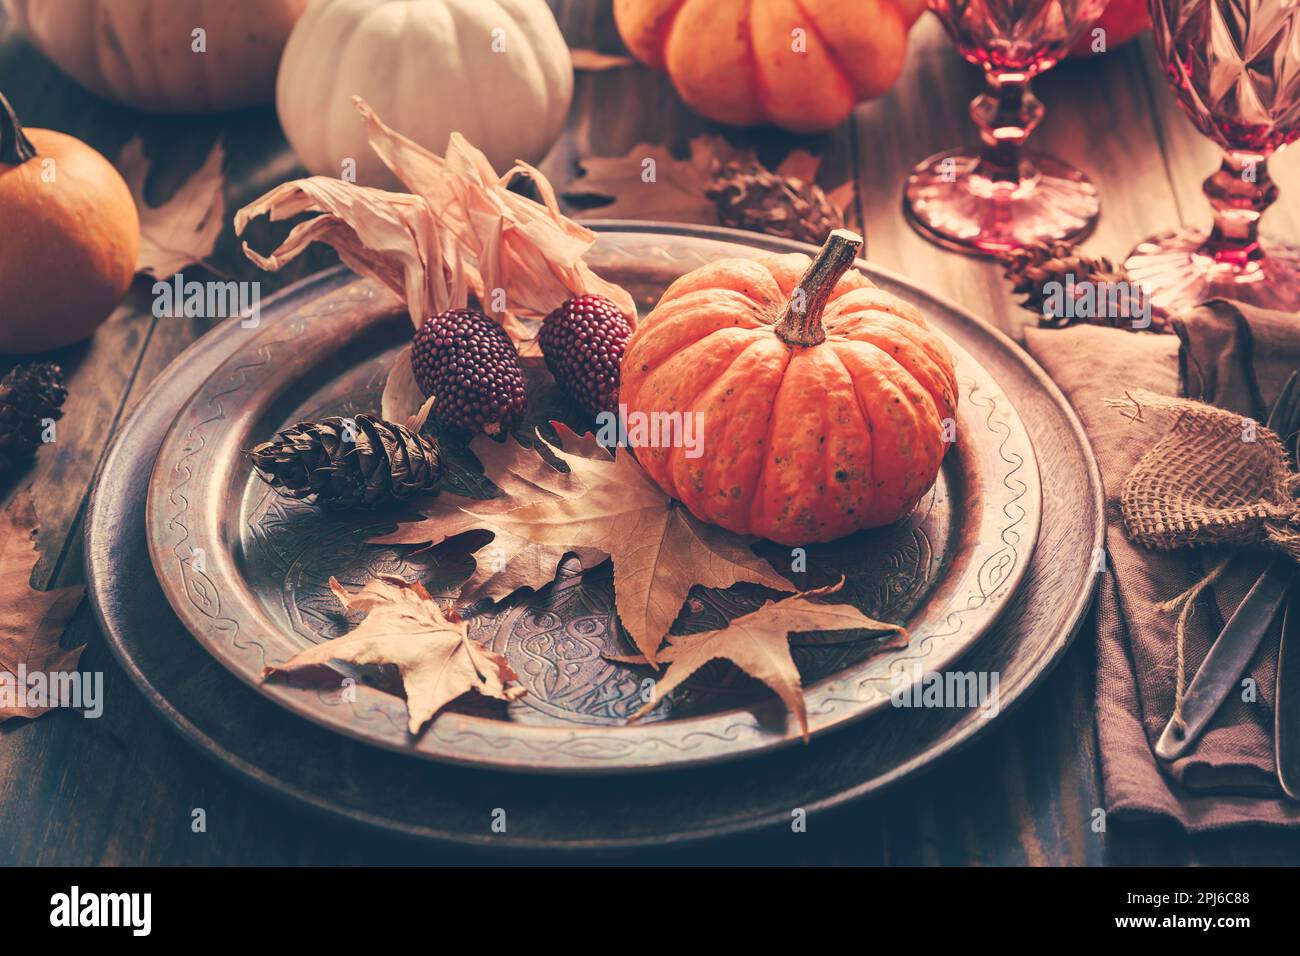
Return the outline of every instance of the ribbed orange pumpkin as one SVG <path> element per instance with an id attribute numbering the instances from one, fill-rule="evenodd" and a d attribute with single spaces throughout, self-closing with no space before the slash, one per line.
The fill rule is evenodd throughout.
<path id="1" fill-rule="evenodd" d="M 915 308 L 849 269 L 862 240 L 849 230 L 835 230 L 815 260 L 797 253 L 754 260 L 721 259 L 676 280 L 631 336 L 621 367 L 620 399 L 628 421 L 668 421 L 664 413 L 700 413 L 702 455 L 688 457 L 689 447 L 637 447 L 637 458 L 662 489 L 706 522 L 789 545 L 828 541 L 863 528 L 884 525 L 907 515 L 935 481 L 946 448 L 944 420 L 955 416 L 957 391 L 951 356 Z"/>
<path id="2" fill-rule="evenodd" d="M 909 30 L 926 6 L 925 0 L 627 0 L 614 0 L 613 9 L 618 30 L 631 53 L 649 66 L 667 72 L 682 99 L 699 114 L 720 122 L 743 126 L 770 123 L 795 132 L 822 132 L 841 124 L 859 101 L 880 95 L 891 87 L 903 67 Z"/>

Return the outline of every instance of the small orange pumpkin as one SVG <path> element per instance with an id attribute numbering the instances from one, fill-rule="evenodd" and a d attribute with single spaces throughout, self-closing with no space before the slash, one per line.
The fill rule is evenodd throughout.
<path id="1" fill-rule="evenodd" d="M 945 346 L 916 309 L 849 268 L 863 240 L 848 230 L 835 230 L 815 260 L 797 253 L 754 260 L 721 259 L 677 279 L 630 337 L 621 367 L 620 399 L 628 421 L 672 421 L 664 413 L 695 413 L 704 438 L 696 447 L 636 447 L 637 459 L 662 489 L 705 522 L 790 545 L 829 541 L 857 530 L 891 523 L 908 514 L 935 481 L 946 449 L 945 422 L 956 414 L 957 390 L 952 361 Z"/>
<path id="2" fill-rule="evenodd" d="M 115 309 L 131 286 L 138 255 L 141 228 L 131 191 L 113 166 L 93 148 L 65 133 L 41 129 L 23 129 L 6 98 L 0 99 L 0 353 L 27 353 L 59 347 L 87 337 Z"/>
<path id="3" fill-rule="evenodd" d="M 794 132 L 824 132 L 842 123 L 858 102 L 885 93 L 901 73 L 909 30 L 926 6 L 925 0 L 703 0 L 613 0 L 616 25 L 630 52 L 647 65 L 667 72 L 682 99 L 699 114 L 719 122 L 743 126 L 771 123 Z"/>

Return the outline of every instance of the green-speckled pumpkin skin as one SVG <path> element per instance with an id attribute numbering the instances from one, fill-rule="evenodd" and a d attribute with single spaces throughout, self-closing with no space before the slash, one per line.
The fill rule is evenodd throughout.
<path id="1" fill-rule="evenodd" d="M 691 458 L 684 447 L 638 447 L 636 456 L 657 483 L 701 519 L 729 529 L 792 545 L 832 540 L 860 529 L 888 524 L 908 514 L 934 482 L 947 446 L 945 422 L 955 415 L 957 392 L 952 360 L 944 344 L 914 308 L 851 270 L 834 282 L 821 314 L 826 340 L 812 345 L 790 344 L 779 335 L 777 322 L 811 260 L 795 253 L 754 260 L 722 259 L 680 277 L 631 336 L 622 364 L 620 399 L 629 413 L 702 412 L 703 454 Z"/>

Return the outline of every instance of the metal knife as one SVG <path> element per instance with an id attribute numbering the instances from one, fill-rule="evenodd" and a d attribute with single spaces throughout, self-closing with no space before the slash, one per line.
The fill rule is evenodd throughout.
<path id="1" fill-rule="evenodd" d="M 1289 594 L 1285 605 L 1277 667 L 1277 678 L 1274 702 L 1275 712 L 1275 755 L 1279 782 L 1285 794 L 1292 800 L 1300 800 L 1300 591 L 1294 588 Z"/>
<path id="2" fill-rule="evenodd" d="M 1239 679 L 1275 620 L 1293 580 L 1295 568 L 1289 558 L 1279 557 L 1262 573 L 1222 630 L 1185 692 L 1183 710 L 1185 732 L 1178 733 L 1171 723 L 1165 727 L 1155 747 L 1156 756 L 1166 760 L 1176 759 L 1190 749 L 1228 696 L 1237 688 Z"/>

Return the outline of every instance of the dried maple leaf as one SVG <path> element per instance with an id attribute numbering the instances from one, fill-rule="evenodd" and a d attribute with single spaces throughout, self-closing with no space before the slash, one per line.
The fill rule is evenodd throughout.
<path id="1" fill-rule="evenodd" d="M 284 663 L 266 668 L 265 674 L 324 664 L 334 660 L 371 665 L 392 664 L 399 670 L 407 699 L 409 731 L 415 734 L 446 705 L 469 691 L 511 702 L 525 694 L 523 686 L 505 686 L 518 679 L 505 658 L 470 640 L 465 622 L 448 616 L 420 583 L 410 584 L 398 576 L 380 575 L 368 582 L 360 592 L 351 595 L 331 576 L 330 588 L 345 609 L 366 612 L 366 618 L 347 635 L 308 649 Z"/>
<path id="2" fill-rule="evenodd" d="M 686 635 L 670 636 L 666 647 L 659 652 L 659 659 L 670 663 L 664 677 L 656 683 L 652 697 L 630 720 L 638 720 L 656 707 L 661 700 L 707 663 L 720 659 L 730 661 L 747 674 L 768 686 L 797 718 L 805 741 L 809 738 L 806 708 L 799 674 L 790 652 L 789 635 L 799 632 L 857 630 L 896 632 L 899 644 L 906 644 L 906 631 L 903 627 L 874 620 L 850 605 L 820 603 L 809 599 L 838 591 L 843 579 L 833 586 L 803 592 L 767 602 L 757 610 L 733 619 L 722 629 Z M 606 655 L 609 659 L 629 663 L 647 663 L 646 658 Z"/>
<path id="3" fill-rule="evenodd" d="M 814 182 L 822 160 L 803 149 L 792 150 L 774 171 L 761 166 L 753 149 L 733 147 L 719 135 L 703 134 L 690 140 L 690 157 L 678 160 L 665 146 L 641 143 L 620 157 L 589 157 L 580 162 L 585 175 L 567 184 L 564 195 L 570 199 L 606 198 L 614 201 L 576 213 L 577 217 L 652 219 L 715 225 L 730 225 L 821 242 L 825 231 L 818 222 L 800 233 L 788 225 L 808 216 L 810 210 L 822 209 L 821 221 L 837 220 L 841 226 L 855 195 L 851 180 L 826 193 Z M 782 225 L 779 229 L 757 228 L 767 223 Z"/>
<path id="4" fill-rule="evenodd" d="M 719 162 L 742 156 L 719 136 L 704 134 L 691 139 L 689 158 L 679 160 L 663 145 L 639 143 L 620 157 L 586 157 L 579 162 L 585 175 L 567 184 L 564 194 L 566 198 L 608 198 L 613 202 L 576 213 L 577 218 L 653 219 L 702 224 L 717 224 L 716 206 L 704 193 L 712 181 L 715 167 Z"/>
<path id="5" fill-rule="evenodd" d="M 747 539 L 695 519 L 687 510 L 664 494 L 626 450 L 613 459 L 584 457 L 550 446 L 576 477 L 582 488 L 500 513 L 477 513 L 484 527 L 538 543 L 573 550 L 579 547 L 593 548 L 609 556 L 613 563 L 616 607 L 621 622 L 649 663 L 656 663 L 656 652 L 693 585 L 723 589 L 743 580 L 784 591 L 791 586 L 749 548 Z"/>
<path id="6" fill-rule="evenodd" d="M 160 206 L 150 206 L 145 197 L 145 182 L 150 165 L 139 137 L 134 137 L 123 148 L 118 158 L 117 166 L 131 190 L 140 216 L 141 238 L 137 270 L 158 277 L 170 277 L 188 265 L 203 262 L 213 251 L 225 219 L 224 180 L 221 170 L 225 152 L 220 141 L 214 145 L 203 164 Z"/>
<path id="7" fill-rule="evenodd" d="M 501 493 L 489 499 L 469 499 L 445 492 L 417 503 L 422 519 L 401 524 L 395 532 L 369 540 L 370 544 L 399 545 L 423 544 L 432 547 L 451 538 L 478 529 L 493 530 L 493 539 L 476 550 L 476 567 L 472 576 L 463 584 L 460 596 L 466 603 L 485 598 L 496 600 L 524 587 L 539 589 L 552 581 L 565 554 L 575 553 L 584 567 L 592 567 L 606 556 L 596 549 L 560 547 L 528 541 L 504 531 L 490 528 L 479 514 L 504 512 L 539 499 L 579 493 L 582 487 L 571 472 L 563 472 L 549 465 L 536 451 L 510 438 L 501 443 L 480 435 L 469 446 Z M 555 426 L 564 446 L 582 455 L 610 457 L 590 435 L 579 436 L 558 422 Z"/>
<path id="8" fill-rule="evenodd" d="M 18 492 L 0 516 L 0 610 L 0 672 L 11 682 L 18 678 L 20 666 L 28 673 L 64 673 L 75 669 L 84 647 L 67 650 L 60 646 L 59 639 L 81 600 L 84 588 L 76 586 L 38 592 L 30 586 L 30 577 L 38 557 L 35 541 L 37 518 L 29 490 Z M 15 716 L 34 718 L 44 713 L 46 708 L 0 705 L 0 722 Z"/>

